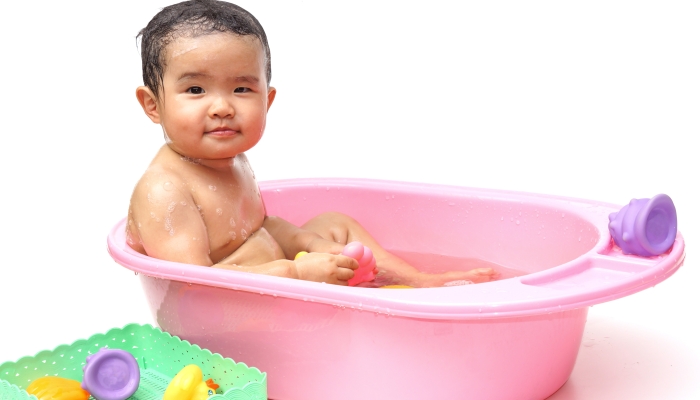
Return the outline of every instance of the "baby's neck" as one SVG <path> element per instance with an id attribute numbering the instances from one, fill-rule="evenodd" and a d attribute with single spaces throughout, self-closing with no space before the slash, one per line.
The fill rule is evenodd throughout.
<path id="1" fill-rule="evenodd" d="M 229 172 L 233 167 L 237 156 L 232 158 L 216 159 L 204 159 L 192 158 L 181 154 L 166 145 L 163 149 L 172 153 L 175 157 L 179 157 L 182 161 L 197 165 L 214 170 L 224 172 L 224 171 Z"/>

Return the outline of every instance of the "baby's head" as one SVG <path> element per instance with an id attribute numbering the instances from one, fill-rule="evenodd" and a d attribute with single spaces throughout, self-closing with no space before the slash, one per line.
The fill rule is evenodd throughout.
<path id="1" fill-rule="evenodd" d="M 234 4 L 215 0 L 189 0 L 165 8 L 155 16 L 139 34 L 142 38 L 142 61 L 144 86 L 137 88 L 136 95 L 147 116 L 154 122 L 161 125 L 169 148 L 188 159 L 226 161 L 256 145 L 264 132 L 267 112 L 277 92 L 270 84 L 271 73 L 269 48 L 264 30 L 252 15 Z"/>
<path id="2" fill-rule="evenodd" d="M 229 33 L 240 36 L 250 36 L 256 38 L 262 46 L 264 52 L 267 83 L 268 87 L 271 79 L 271 64 L 270 51 L 266 35 L 262 26 L 252 14 L 237 5 L 223 1 L 213 0 L 188 0 L 164 8 L 152 18 L 148 25 L 139 32 L 141 39 L 141 47 L 142 69 L 144 83 L 158 98 L 162 89 L 163 77 L 166 66 L 166 51 L 169 44 L 181 37 L 195 37 L 217 33 Z"/>

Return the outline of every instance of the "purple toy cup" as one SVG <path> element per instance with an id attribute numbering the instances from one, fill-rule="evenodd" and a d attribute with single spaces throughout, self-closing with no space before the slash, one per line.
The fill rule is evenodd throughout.
<path id="1" fill-rule="evenodd" d="M 609 214 L 609 230 L 615 242 L 625 254 L 633 254 L 643 256 L 653 256 L 661 254 L 671 248 L 675 240 L 677 232 L 677 216 L 675 207 L 670 197 L 664 194 L 660 194 L 650 199 L 633 199 L 618 212 Z"/>
<path id="2" fill-rule="evenodd" d="M 129 398 L 138 389 L 140 378 L 140 373 L 137 362 L 132 354 L 124 350 L 103 348 L 96 353 L 86 358 L 86 364 L 83 368 L 84 374 L 81 386 L 91 394 L 96 400 L 123 400 Z"/>

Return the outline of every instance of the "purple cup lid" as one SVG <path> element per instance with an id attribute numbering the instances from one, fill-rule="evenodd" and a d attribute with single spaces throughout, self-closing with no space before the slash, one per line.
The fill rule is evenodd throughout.
<path id="1" fill-rule="evenodd" d="M 132 354 L 124 350 L 103 348 L 96 353 L 86 358 L 86 364 L 83 368 L 84 374 L 81 386 L 91 394 L 96 400 L 123 400 L 129 398 L 138 389 L 140 378 L 140 373 L 137 362 Z"/>
<path id="2" fill-rule="evenodd" d="M 664 253 L 673 246 L 677 233 L 677 216 L 675 207 L 670 197 L 664 194 L 660 194 L 650 199 L 633 199 L 618 212 L 609 214 L 609 226 L 610 232 L 616 244 L 627 254 L 633 254 L 643 256 L 654 256 Z"/>

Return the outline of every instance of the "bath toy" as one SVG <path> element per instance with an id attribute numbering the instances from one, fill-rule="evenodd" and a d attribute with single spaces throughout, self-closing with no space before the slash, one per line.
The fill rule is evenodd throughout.
<path id="1" fill-rule="evenodd" d="M 358 261 L 359 266 L 354 275 L 348 282 L 348 286 L 354 286 L 360 283 L 373 280 L 375 276 L 376 261 L 370 248 L 363 245 L 359 242 L 350 242 L 344 248 L 342 254 Z M 297 253 L 294 259 L 296 260 L 308 253 L 302 250 L 301 252 Z"/>
<path id="2" fill-rule="evenodd" d="M 137 362 L 132 354 L 123 350 L 102 348 L 96 353 L 87 357 L 86 363 L 83 367 L 84 376 L 83 377 L 82 388 L 90 392 L 93 397 L 98 400 L 123 400 L 129 398 L 138 389 L 140 378 L 140 373 Z"/>
<path id="3" fill-rule="evenodd" d="M 203 381 L 201 369 L 197 365 L 191 364 L 181 369 L 175 377 L 171 381 L 167 387 L 162 400 L 204 400 L 216 394 L 216 390 L 219 386 L 210 379 Z"/>
<path id="4" fill-rule="evenodd" d="M 40 400 L 88 400 L 90 396 L 88 392 L 81 388 L 80 382 L 70 379 L 53 376 L 46 376 L 33 380 L 26 389 L 27 393 L 34 395 Z"/>
<path id="5" fill-rule="evenodd" d="M 633 254 L 641 256 L 655 256 L 666 252 L 674 243 L 677 232 L 677 216 L 675 207 L 670 197 L 664 194 L 660 194 L 650 199 L 633 199 L 617 212 L 609 213 L 609 229 L 614 241 L 622 250 L 626 254 Z"/>
<path id="6" fill-rule="evenodd" d="M 342 253 L 344 255 L 352 258 L 358 261 L 359 266 L 354 275 L 348 282 L 348 286 L 354 286 L 360 283 L 374 280 L 375 274 L 376 261 L 370 248 L 359 242 L 351 242 L 346 245 Z"/>

